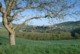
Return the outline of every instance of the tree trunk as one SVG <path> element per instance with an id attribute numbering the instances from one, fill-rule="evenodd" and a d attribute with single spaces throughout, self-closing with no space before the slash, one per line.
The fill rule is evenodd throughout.
<path id="1" fill-rule="evenodd" d="M 10 33 L 9 31 L 9 37 L 10 41 L 9 39 L 10 45 L 15 45 L 15 32 Z"/>
<path id="2" fill-rule="evenodd" d="M 7 16 L 7 12 L 3 13 L 2 22 L 4 27 L 6 28 L 6 30 L 9 32 L 9 42 L 10 42 L 10 45 L 15 45 L 15 32 L 12 25 L 12 20 L 9 20 L 14 18 L 11 18 L 11 16 Z M 9 19 L 10 18 L 10 19 Z"/>

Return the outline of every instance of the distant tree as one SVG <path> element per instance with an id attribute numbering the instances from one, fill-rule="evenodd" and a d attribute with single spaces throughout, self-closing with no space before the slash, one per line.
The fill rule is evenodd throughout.
<path id="1" fill-rule="evenodd" d="M 4 2 L 0 2 L 0 10 L 2 17 L 2 22 L 4 26 L 7 30 L 9 32 L 10 44 L 11 45 L 15 45 L 15 29 L 19 26 L 24 24 L 29 21 L 33 19 L 46 18 L 63 18 L 65 15 L 70 14 L 67 10 L 68 10 L 73 7 L 75 6 L 76 0 L 74 0 L 74 2 L 71 0 L 4 0 Z M 25 19 L 26 20 L 22 23 L 16 26 L 13 26 L 12 22 L 15 20 L 17 20 L 18 17 L 21 16 L 20 13 L 26 10 L 30 10 L 31 9 L 39 11 L 37 13 L 33 13 L 36 14 L 40 13 L 41 10 L 42 11 L 46 14 L 42 15 L 38 15 L 30 18 L 27 17 L 27 19 Z M 23 19 L 24 18 L 21 18 L 19 19 Z"/>

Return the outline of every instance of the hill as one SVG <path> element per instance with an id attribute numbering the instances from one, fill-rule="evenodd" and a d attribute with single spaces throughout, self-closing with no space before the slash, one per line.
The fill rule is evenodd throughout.
<path id="1" fill-rule="evenodd" d="M 16 31 L 16 37 L 27 38 L 25 39 L 39 40 L 52 40 L 59 39 L 57 40 L 62 39 L 80 39 L 80 22 L 78 21 L 76 22 L 67 22 L 54 25 L 50 27 L 51 26 L 33 26 L 27 25 L 26 27 L 26 25 L 21 28 L 18 27 Z M 4 32 L 3 33 L 1 29 L 0 32 L 1 30 L 1 34 L 4 34 Z M 5 34 L 6 33 L 8 32 L 5 32 Z"/>
<path id="2" fill-rule="evenodd" d="M 28 25 L 24 27 L 23 26 L 23 30 L 24 30 L 27 31 L 25 30 L 30 31 L 72 31 L 72 30 L 80 28 L 80 21 L 74 21 L 76 22 L 72 21 L 68 21 L 70 22 L 65 22 L 57 24 L 50 26 L 32 26 Z"/>
<path id="3" fill-rule="evenodd" d="M 80 28 L 80 21 L 74 21 L 76 22 L 72 21 L 68 21 L 70 22 L 66 22 L 53 25 L 53 30 L 60 30 L 71 31 L 75 29 L 76 29 Z"/>
<path id="4" fill-rule="evenodd" d="M 45 29 L 52 30 L 50 29 L 54 30 L 57 29 L 70 30 L 78 28 L 80 28 L 80 21 L 68 21 L 70 22 L 65 22 L 53 25 L 54 26 L 35 26 L 39 28 L 36 29 L 39 29 L 42 30 L 40 29 L 45 30 Z"/>
<path id="5" fill-rule="evenodd" d="M 80 21 L 68 21 L 70 22 L 66 22 L 57 24 L 55 25 L 62 26 L 80 26 Z"/>
<path id="6" fill-rule="evenodd" d="M 76 22 L 72 21 L 68 21 L 70 22 L 65 22 L 57 24 L 50 26 L 39 26 L 27 25 L 20 27 L 17 28 L 17 30 L 30 31 L 52 31 L 50 30 L 58 31 L 62 30 L 67 31 L 71 31 L 75 29 L 79 29 L 80 27 L 80 21 L 74 21 Z M 3 26 L 1 22 L 0 21 L 0 26 L 2 29 Z"/>

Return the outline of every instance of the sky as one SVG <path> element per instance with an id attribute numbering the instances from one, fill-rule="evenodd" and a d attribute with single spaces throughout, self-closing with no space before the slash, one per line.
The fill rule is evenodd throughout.
<path id="1" fill-rule="evenodd" d="M 53 22 L 48 22 L 52 20 L 46 18 L 38 19 L 31 20 L 31 21 L 27 23 L 30 25 L 36 25 L 40 26 L 45 25 L 50 25 L 58 23 L 66 22 L 71 21 L 80 21 L 80 16 L 78 15 L 75 16 L 75 14 L 73 17 L 69 16 L 65 16 L 64 19 L 59 19 L 53 18 Z M 28 11 L 25 11 L 22 13 L 24 17 L 25 16 L 24 18 L 22 17 L 18 16 L 18 18 L 22 18 L 24 19 L 22 19 L 18 21 L 14 21 L 13 23 L 18 23 L 16 24 L 21 23 L 27 18 L 25 17 L 29 18 L 33 15 L 34 16 L 38 14 L 37 13 L 34 9 L 34 11 L 32 10 L 26 10 Z M 75 8 L 71 9 L 71 11 L 78 10 L 80 11 L 80 7 L 77 5 Z M 44 12 L 40 12 L 39 15 L 44 15 Z M 1 23 L 2 19 L 0 16 L 0 21 Z M 3 0 L 0 0 L 0 2 L 3 2 Z M 71 0 L 73 1 L 75 0 Z M 24 15 L 26 14 L 26 16 Z M 34 14 L 35 12 L 35 15 Z"/>

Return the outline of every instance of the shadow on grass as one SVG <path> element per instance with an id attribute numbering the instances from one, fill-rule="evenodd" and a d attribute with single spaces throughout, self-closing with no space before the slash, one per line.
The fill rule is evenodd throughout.
<path id="1" fill-rule="evenodd" d="M 80 28 L 78 28 L 71 31 L 71 36 L 76 39 L 79 38 L 80 38 Z"/>
<path id="2" fill-rule="evenodd" d="M 9 43 L 9 38 L 6 36 L 0 36 L 0 45 L 4 45 Z"/>

